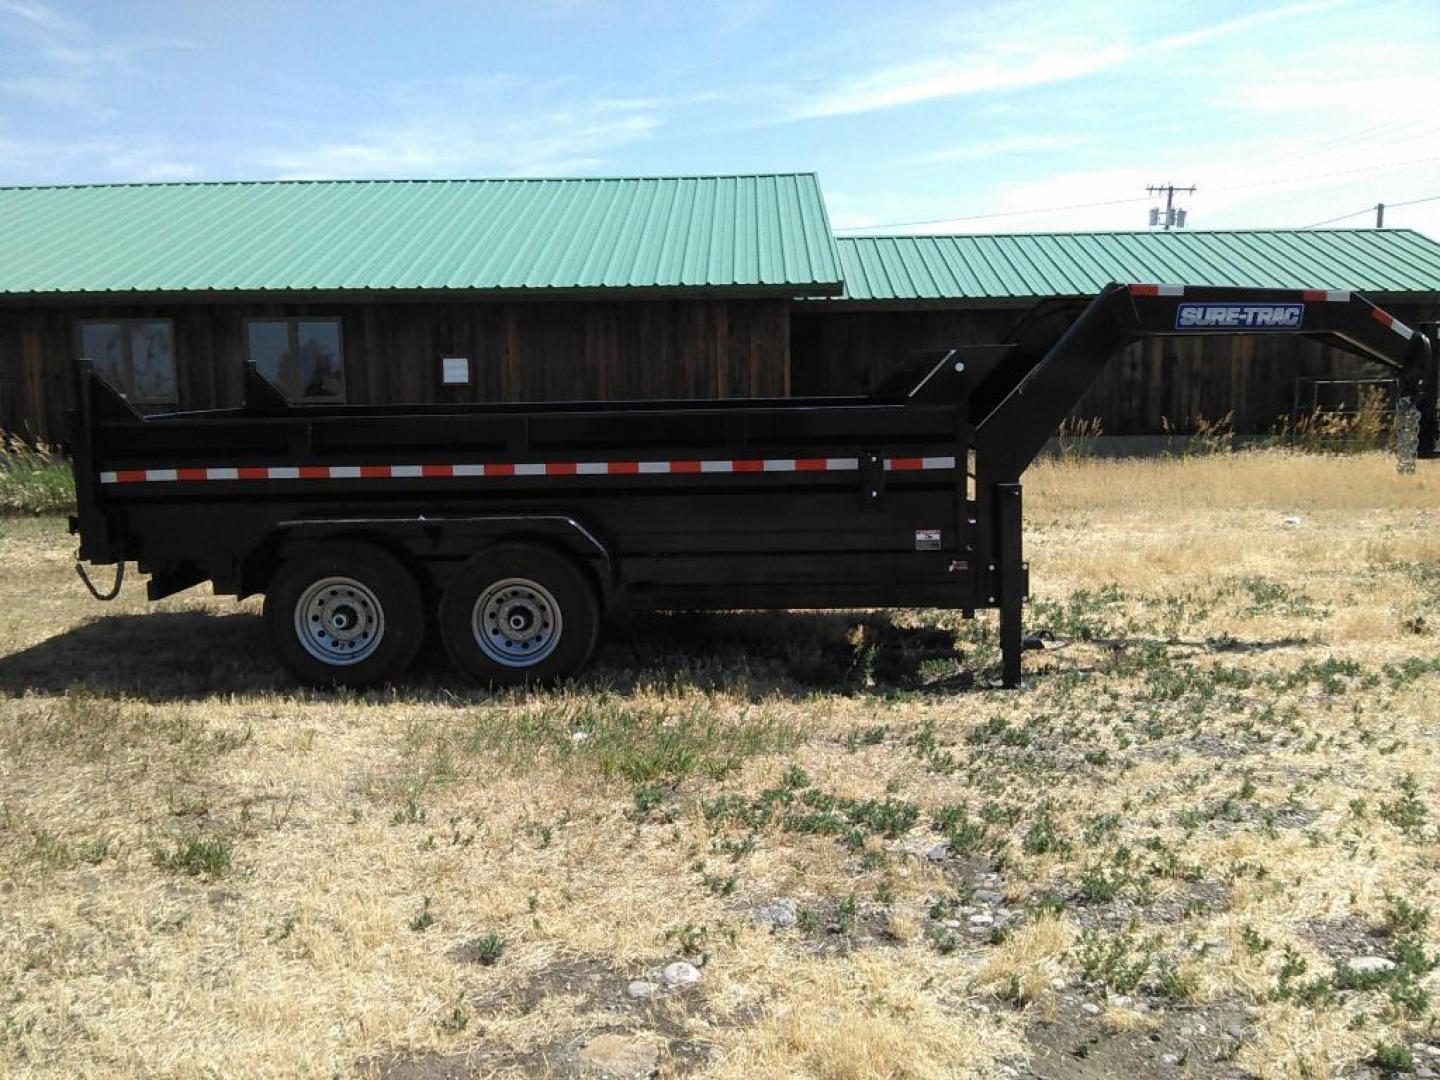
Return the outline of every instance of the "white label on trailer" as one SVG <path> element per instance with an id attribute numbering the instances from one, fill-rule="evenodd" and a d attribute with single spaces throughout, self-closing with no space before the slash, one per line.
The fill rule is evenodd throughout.
<path id="1" fill-rule="evenodd" d="M 1267 304 L 1223 303 L 1185 303 L 1177 306 L 1175 330 L 1275 330 L 1298 329 L 1302 324 L 1304 305 L 1299 303 Z"/>
<path id="2" fill-rule="evenodd" d="M 447 357 L 442 359 L 442 383 L 446 385 L 463 385 L 470 383 L 470 361 L 468 357 Z"/>
<path id="3" fill-rule="evenodd" d="M 915 550 L 941 550 L 941 529 L 920 529 L 915 531 Z"/>

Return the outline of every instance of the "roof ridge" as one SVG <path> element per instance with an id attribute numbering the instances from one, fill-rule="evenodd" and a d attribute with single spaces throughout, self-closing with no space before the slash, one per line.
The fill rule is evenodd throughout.
<path id="1" fill-rule="evenodd" d="M 293 178 L 163 181 L 129 181 L 57 184 L 0 184 L 0 191 L 59 191 L 92 189 L 169 188 L 272 187 L 299 185 L 413 185 L 448 184 L 535 183 L 584 183 L 630 181 L 716 180 L 806 176 L 818 178 L 816 170 L 791 170 L 771 172 L 684 173 L 575 176 L 409 177 L 343 178 Z"/>
<path id="2" fill-rule="evenodd" d="M 1247 227 L 1231 229 L 1190 229 L 1171 231 L 1160 231 L 1145 229 L 1089 230 L 1058 230 L 1001 232 L 889 233 L 879 233 L 856 236 L 836 235 L 837 242 L 876 240 L 969 239 L 1032 237 L 1063 237 L 1096 236 L 1102 237 L 1135 236 L 1173 237 L 1201 235 L 1228 235 L 1253 233 L 1309 235 L 1328 234 L 1407 234 L 1429 237 L 1417 229 L 1406 227 L 1376 229 L 1367 227 L 1331 228 L 1322 229 L 1299 227 Z"/>
<path id="3" fill-rule="evenodd" d="M 844 301 L 889 303 L 978 302 L 1092 295 L 1108 281 L 1172 281 L 1198 285 L 1349 289 L 1371 294 L 1440 292 L 1440 241 L 1413 229 L 1223 229 L 1166 233 L 1141 230 L 1034 233 L 918 234 L 837 238 L 846 280 Z M 891 266 L 940 265 L 958 284 L 946 284 L 938 270 L 920 282 L 883 274 Z"/>
<path id="4" fill-rule="evenodd" d="M 218 293 L 486 293 L 520 295 L 679 293 L 829 295 L 842 291 L 838 248 L 825 220 L 816 174 L 736 173 L 721 176 L 520 178 L 453 180 L 229 181 L 0 189 L 0 295 L 144 295 Z M 640 215 L 634 221 L 601 215 L 606 204 L 669 205 L 675 193 L 686 193 L 668 230 Z M 727 239 L 753 222 L 767 240 L 732 259 Z M 726 244 L 687 247 L 687 240 L 703 237 L 718 229 Z M 591 251 L 613 252 L 602 260 L 573 257 Z"/>

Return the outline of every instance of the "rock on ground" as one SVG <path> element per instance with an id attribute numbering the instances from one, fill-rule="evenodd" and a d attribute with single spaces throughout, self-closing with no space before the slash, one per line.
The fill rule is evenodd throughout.
<path id="1" fill-rule="evenodd" d="M 754 917 L 758 923 L 774 927 L 787 927 L 795 925 L 798 920 L 798 906 L 794 900 L 787 898 L 781 898 L 757 907 Z"/>
<path id="2" fill-rule="evenodd" d="M 648 1077 L 658 1068 L 659 1050 L 653 1042 L 633 1036 L 613 1033 L 604 1033 L 596 1036 L 584 1045 L 579 1052 L 580 1061 L 590 1070 L 603 1076 L 616 1077 Z"/>
<path id="3" fill-rule="evenodd" d="M 1378 956 L 1364 956 L 1348 960 L 1347 965 L 1351 971 L 1362 974 L 1387 972 L 1395 968 L 1395 963 L 1387 958 Z"/>
<path id="4" fill-rule="evenodd" d="M 700 976 L 699 970 L 693 965 L 682 961 L 670 964 L 664 969 L 662 974 L 665 982 L 670 986 L 675 987 L 698 983 Z"/>

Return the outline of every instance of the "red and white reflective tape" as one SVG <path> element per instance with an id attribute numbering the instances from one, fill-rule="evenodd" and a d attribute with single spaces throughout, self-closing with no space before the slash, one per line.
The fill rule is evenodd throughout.
<path id="1" fill-rule="evenodd" d="M 1372 307 L 1371 314 L 1377 321 L 1395 331 L 1408 340 L 1413 337 L 1414 331 L 1403 323 L 1378 307 Z"/>
<path id="2" fill-rule="evenodd" d="M 414 464 L 394 465 L 202 467 L 119 469 L 100 472 L 101 484 L 164 482 L 395 479 L 605 476 L 848 472 L 859 471 L 859 458 L 794 458 L 458 464 Z M 884 458 L 885 471 L 953 470 L 956 466 L 955 456 Z"/>
<path id="3" fill-rule="evenodd" d="M 1130 294 L 1139 296 L 1179 297 L 1185 295 L 1185 286 L 1178 284 L 1131 284 L 1129 288 Z M 1308 302 L 1348 302 L 1353 294 L 1348 290 L 1332 290 L 1315 289 L 1311 290 L 1301 290 L 1301 298 Z"/>

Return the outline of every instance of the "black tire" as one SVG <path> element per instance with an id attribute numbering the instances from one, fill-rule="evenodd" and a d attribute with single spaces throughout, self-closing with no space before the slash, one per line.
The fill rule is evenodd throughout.
<path id="1" fill-rule="evenodd" d="M 578 671 L 591 656 L 599 631 L 600 607 L 595 590 L 584 571 L 564 555 L 543 546 L 504 542 L 481 552 L 469 560 L 445 589 L 440 605 L 440 631 L 446 650 L 456 666 L 483 684 L 495 686 L 553 682 Z M 484 645 L 476 628 L 477 622 L 490 629 Z M 508 632 L 502 624 L 514 620 Z"/>
<path id="2" fill-rule="evenodd" d="M 401 562 L 379 548 L 359 543 L 334 543 L 318 547 L 283 563 L 274 577 L 265 596 L 264 619 L 275 651 L 286 668 L 303 681 L 322 686 L 364 687 L 383 683 L 399 677 L 413 660 L 423 640 L 426 627 L 425 608 L 415 578 Z M 326 626 L 334 632 L 326 645 Z M 302 622 L 310 630 L 302 635 Z M 368 619 L 369 631 L 361 624 Z"/>

